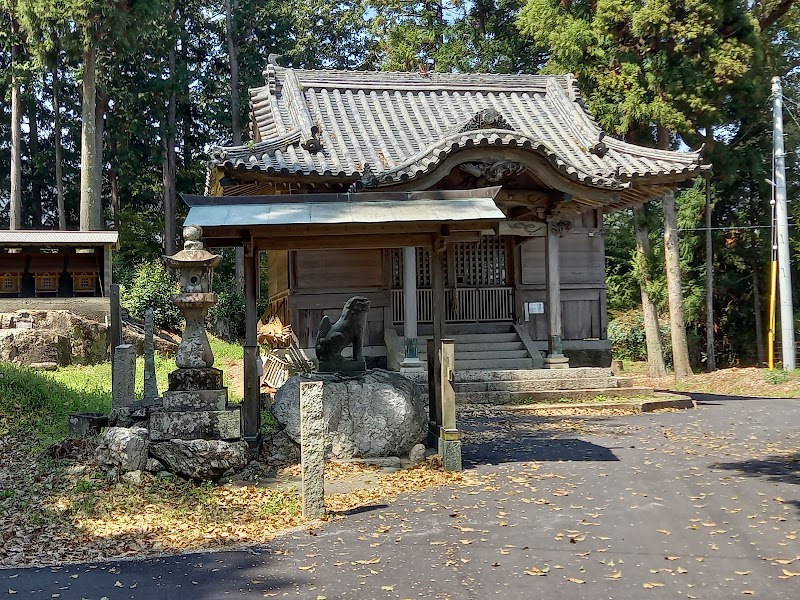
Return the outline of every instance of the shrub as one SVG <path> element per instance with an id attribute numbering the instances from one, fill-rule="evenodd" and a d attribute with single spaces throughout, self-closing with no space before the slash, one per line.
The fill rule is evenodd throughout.
<path id="1" fill-rule="evenodd" d="M 134 317 L 142 319 L 147 308 L 151 307 L 154 312 L 154 323 L 156 327 L 174 330 L 179 329 L 182 321 L 181 313 L 173 303 L 171 298 L 172 294 L 179 292 L 176 277 L 170 273 L 160 260 L 155 260 L 148 262 L 142 262 L 136 268 L 130 284 L 123 289 L 121 295 L 121 303 L 130 313 Z"/>
<path id="2" fill-rule="evenodd" d="M 245 334 L 245 309 L 244 298 L 239 294 L 233 277 L 215 277 L 213 287 L 217 297 L 217 304 L 210 308 L 207 321 L 207 327 L 215 335 L 225 340 L 241 339 Z"/>

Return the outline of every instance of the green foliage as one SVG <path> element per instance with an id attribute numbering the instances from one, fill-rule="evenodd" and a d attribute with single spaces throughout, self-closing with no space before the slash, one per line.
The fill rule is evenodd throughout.
<path id="1" fill-rule="evenodd" d="M 635 361 L 647 360 L 647 349 L 643 315 L 640 309 L 634 309 L 621 313 L 617 313 L 608 323 L 608 338 L 612 344 L 612 356 L 616 359 Z M 671 350 L 669 324 L 662 320 L 659 324 L 659 331 L 666 365 L 671 364 Z"/>
<path id="2" fill-rule="evenodd" d="M 148 262 L 143 262 L 139 264 L 131 280 L 130 286 L 126 286 L 121 292 L 121 303 L 124 308 L 128 309 L 131 315 L 137 318 L 142 319 L 147 308 L 153 308 L 154 322 L 157 327 L 174 330 L 179 329 L 182 319 L 180 312 L 171 299 L 172 294 L 178 293 L 179 289 L 175 277 L 169 272 L 161 261 L 155 260 Z"/>
<path id="3" fill-rule="evenodd" d="M 217 304 L 211 307 L 208 314 L 208 323 L 210 330 L 220 337 L 227 340 L 242 338 L 245 333 L 245 311 L 244 298 L 239 294 L 233 277 L 214 277 L 214 291 L 217 296 Z"/>
<path id="4" fill-rule="evenodd" d="M 763 371 L 763 377 L 765 382 L 771 385 L 776 385 L 783 384 L 787 379 L 787 374 L 784 370 L 780 369 L 768 369 Z"/>
<path id="5" fill-rule="evenodd" d="M 296 515 L 300 513 L 301 507 L 301 501 L 300 496 L 296 489 L 293 488 L 288 490 L 276 490 L 270 494 L 266 501 L 259 510 L 259 516 L 265 517 L 277 515 L 281 514 L 286 515 Z"/>

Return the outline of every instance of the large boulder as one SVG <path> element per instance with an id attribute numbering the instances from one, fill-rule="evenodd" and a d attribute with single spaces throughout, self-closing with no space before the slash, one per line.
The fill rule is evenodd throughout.
<path id="1" fill-rule="evenodd" d="M 300 383 L 310 381 L 323 381 L 323 402 L 326 431 L 326 456 L 338 459 L 362 457 L 404 456 L 425 437 L 428 418 L 427 405 L 416 383 L 398 373 L 375 369 L 356 376 L 342 377 L 335 375 L 318 374 L 293 376 L 279 389 L 271 409 L 278 422 L 285 427 L 283 431 L 296 443 L 300 443 L 300 424 L 299 405 Z"/>
<path id="2" fill-rule="evenodd" d="M 245 441 L 225 442 L 227 441 L 198 439 L 190 440 L 174 439 L 152 444 L 150 449 L 153 456 L 163 463 L 167 470 L 195 480 L 217 480 L 229 469 L 239 470 L 248 463 L 249 448 Z"/>
<path id="3" fill-rule="evenodd" d="M 105 470 L 118 474 L 145 469 L 147 462 L 150 443 L 147 429 L 140 427 L 127 428 L 123 427 L 110 427 L 106 431 L 100 444 L 95 452 L 95 459 L 99 466 Z"/>
<path id="4" fill-rule="evenodd" d="M 19 310 L 13 313 L 0 313 L 0 360 L 13 362 L 27 365 L 33 363 L 54 362 L 62 366 L 72 364 L 94 364 L 108 359 L 109 326 L 105 324 L 65 310 Z"/>

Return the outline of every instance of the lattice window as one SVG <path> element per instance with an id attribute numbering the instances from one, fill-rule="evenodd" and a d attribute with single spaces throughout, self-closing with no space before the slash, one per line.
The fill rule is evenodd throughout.
<path id="1" fill-rule="evenodd" d="M 11 290 L 16 289 L 15 282 L 13 278 L 11 277 L 4 277 L 3 280 L 3 288 L 9 290 Z"/>
<path id="2" fill-rule="evenodd" d="M 445 287 L 493 287 L 509 285 L 508 262 L 508 238 L 504 236 L 482 236 L 478 242 L 459 242 L 448 245 L 448 250 L 443 257 L 445 278 Z M 417 270 L 417 288 L 427 289 L 432 287 L 430 267 L 430 254 L 426 249 L 416 248 Z M 392 253 L 392 265 L 393 287 L 400 290 L 403 286 L 403 249 L 394 249 Z"/>

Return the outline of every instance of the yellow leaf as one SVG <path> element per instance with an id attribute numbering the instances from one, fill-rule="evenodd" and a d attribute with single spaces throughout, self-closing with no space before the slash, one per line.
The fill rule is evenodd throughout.
<path id="1" fill-rule="evenodd" d="M 620 579 L 622 575 L 620 570 L 619 572 L 619 570 L 611 574 L 606 576 L 607 579 L 611 579 L 613 580 Z"/>
<path id="2" fill-rule="evenodd" d="M 316 565 L 314 563 L 313 565 L 301 566 L 298 568 L 301 570 L 309 570 L 314 569 Z"/>
<path id="3" fill-rule="evenodd" d="M 356 565 L 361 565 L 376 564 L 380 563 L 381 559 L 380 557 L 376 557 L 372 559 L 361 560 L 351 561 L 351 564 Z"/>
<path id="4" fill-rule="evenodd" d="M 585 582 L 585 580 L 583 580 L 575 578 L 566 578 L 568 582 L 569 581 L 578 584 L 584 584 Z"/>
<path id="5" fill-rule="evenodd" d="M 529 569 L 524 571 L 524 574 L 532 576 L 546 576 L 549 571 L 549 567 L 545 567 L 544 569 L 540 569 L 536 567 L 532 567 Z"/>
<path id="6" fill-rule="evenodd" d="M 741 576 L 748 575 L 752 573 L 752 571 L 748 570 L 746 571 L 735 571 L 736 574 Z"/>
<path id="7" fill-rule="evenodd" d="M 381 590 L 386 591 L 393 591 L 394 587 L 394 585 L 383 585 L 385 586 L 381 586 Z"/>
<path id="8" fill-rule="evenodd" d="M 658 587 L 663 587 L 664 585 L 663 583 L 651 582 L 645 582 L 642 586 L 646 589 L 652 589 Z"/>
<path id="9" fill-rule="evenodd" d="M 473 540 L 467 539 L 463 539 L 459 540 L 459 542 L 464 545 L 468 545 L 473 543 L 476 540 L 472 539 Z"/>
<path id="10" fill-rule="evenodd" d="M 665 559 L 670 561 L 679 560 L 680 557 L 676 556 L 666 556 Z"/>
<path id="11" fill-rule="evenodd" d="M 678 567 L 677 570 L 678 573 L 684 574 L 688 573 L 688 570 L 684 568 L 680 567 Z"/>
<path id="12" fill-rule="evenodd" d="M 800 576 L 800 572 L 792 572 L 786 569 L 781 570 L 785 576 L 790 577 Z"/>
<path id="13" fill-rule="evenodd" d="M 657 532 L 667 535 L 671 535 L 671 532 L 668 530 L 662 529 L 658 529 Z"/>
<path id="14" fill-rule="evenodd" d="M 750 590 L 744 590 L 743 589 L 742 594 L 747 595 L 755 595 L 754 591 Z"/>

